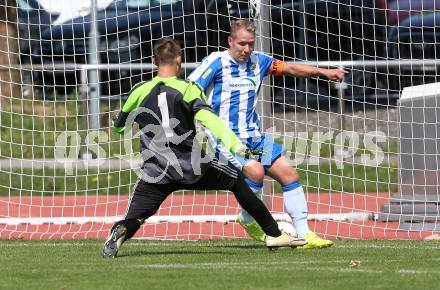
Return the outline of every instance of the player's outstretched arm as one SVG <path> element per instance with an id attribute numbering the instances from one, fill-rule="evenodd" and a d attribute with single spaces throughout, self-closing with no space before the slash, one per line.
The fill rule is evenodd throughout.
<path id="1" fill-rule="evenodd" d="M 345 75 L 349 72 L 343 68 L 329 69 L 325 69 L 303 64 L 292 64 L 284 63 L 283 74 L 295 77 L 300 77 L 304 78 L 313 77 L 324 77 L 330 80 L 335 81 L 342 81 Z"/>

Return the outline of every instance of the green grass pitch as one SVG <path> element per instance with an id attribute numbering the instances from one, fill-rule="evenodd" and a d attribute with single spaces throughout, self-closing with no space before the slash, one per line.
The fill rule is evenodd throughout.
<path id="1" fill-rule="evenodd" d="M 118 258 L 109 260 L 102 259 L 100 255 L 103 240 L 33 241 L 11 240 L 0 240 L 0 289 L 7 289 L 228 289 L 319 289 L 323 290 L 336 289 L 440 289 L 440 241 L 380 241 L 348 240 L 336 241 L 334 248 L 318 250 L 281 249 L 273 252 L 268 251 L 263 245 L 247 240 L 183 241 L 145 241 L 135 240 L 127 242 L 120 251 Z M 360 261 L 360 265 L 356 267 L 349 267 L 350 260 Z"/>

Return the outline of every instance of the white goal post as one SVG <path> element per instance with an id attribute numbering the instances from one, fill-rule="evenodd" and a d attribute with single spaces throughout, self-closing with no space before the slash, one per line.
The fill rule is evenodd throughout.
<path id="1" fill-rule="evenodd" d="M 0 18 L 0 238 L 104 238 L 113 223 L 122 216 L 134 185 L 141 160 L 135 158 L 138 147 L 136 139 L 128 151 L 125 138 L 111 131 L 111 120 L 120 110 L 131 88 L 137 83 L 151 78 L 155 72 L 151 52 L 154 42 L 164 36 L 171 36 L 181 42 L 184 56 L 181 77 L 185 78 L 210 52 L 226 49 L 230 22 L 241 17 L 256 20 L 258 37 L 257 48 L 283 61 L 322 67 L 343 67 L 351 72 L 341 84 L 319 78 L 306 79 L 268 76 L 260 93 L 259 107 L 264 118 L 262 129 L 285 147 L 287 159 L 300 173 L 309 207 L 309 227 L 327 238 L 351 238 L 422 239 L 438 231 L 438 191 L 426 190 L 423 184 L 413 191 L 407 180 L 414 182 L 420 170 L 438 172 L 439 136 L 435 124 L 439 110 L 439 102 L 414 102 L 407 98 L 399 99 L 403 88 L 418 85 L 412 94 L 425 90 L 428 83 L 437 82 L 440 50 L 437 41 L 440 0 L 425 6 L 412 1 L 375 0 L 371 1 L 266 0 L 262 1 L 198 0 L 104 0 L 63 1 L 62 10 L 54 0 L 3 0 Z M 240 208 L 231 192 L 176 192 L 169 196 L 157 214 L 149 219 L 136 236 L 142 238 L 177 239 L 240 238 L 247 237 L 234 219 Z M 263 199 L 277 220 L 290 221 L 284 211 L 281 186 L 267 177 Z M 433 127 L 437 135 L 419 134 L 427 127 Z M 417 159 L 417 166 L 406 166 Z"/>

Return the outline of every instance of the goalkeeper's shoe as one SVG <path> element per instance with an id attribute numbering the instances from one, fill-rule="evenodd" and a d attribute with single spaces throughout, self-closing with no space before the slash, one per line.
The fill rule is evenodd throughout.
<path id="1" fill-rule="evenodd" d="M 110 236 L 106 241 L 103 247 L 102 254 L 104 259 L 105 258 L 115 258 L 117 254 L 120 247 L 124 241 L 127 230 L 125 226 L 121 224 L 119 224 L 119 225 L 115 227 Z"/>
<path id="2" fill-rule="evenodd" d="M 241 215 L 239 214 L 238 213 L 236 220 L 244 229 L 248 234 L 251 237 L 255 240 L 260 242 L 264 242 L 265 238 L 265 234 L 264 232 L 258 223 L 254 220 L 250 223 L 249 224 L 245 224 L 241 219 Z"/>
<path id="3" fill-rule="evenodd" d="M 301 246 L 303 246 L 307 244 L 307 240 L 303 239 L 296 238 L 284 232 L 282 232 L 282 234 L 278 237 L 274 237 L 268 236 L 266 235 L 265 239 L 265 243 L 267 247 L 271 250 L 276 249 L 280 247 L 290 247 L 295 248 Z"/>
<path id="4" fill-rule="evenodd" d="M 334 243 L 330 240 L 323 239 L 318 236 L 317 234 L 312 231 L 309 230 L 305 237 L 304 238 L 307 242 L 307 244 L 298 248 L 305 249 L 314 249 L 327 248 L 332 246 L 333 244 Z"/>

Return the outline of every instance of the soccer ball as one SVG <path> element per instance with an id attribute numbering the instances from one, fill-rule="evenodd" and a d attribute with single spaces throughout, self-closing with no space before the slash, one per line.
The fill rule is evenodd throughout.
<path id="1" fill-rule="evenodd" d="M 294 237 L 297 237 L 296 229 L 295 228 L 291 223 L 283 221 L 279 221 L 281 222 L 278 222 L 278 226 L 280 230 L 281 231 L 285 232 L 290 235 Z"/>

